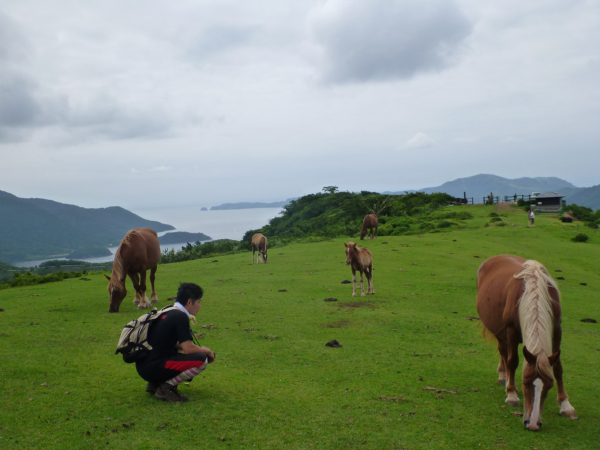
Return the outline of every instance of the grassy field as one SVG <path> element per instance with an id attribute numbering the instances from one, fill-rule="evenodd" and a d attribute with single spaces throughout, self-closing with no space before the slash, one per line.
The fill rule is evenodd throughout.
<path id="1" fill-rule="evenodd" d="M 584 318 L 600 319 L 600 236 L 579 224 L 564 224 L 554 218 L 537 215 L 535 227 L 527 227 L 526 213 L 512 208 L 497 211 L 506 226 L 485 226 L 495 206 L 462 206 L 475 216 L 448 232 L 384 238 L 361 242 L 373 252 L 375 296 L 351 298 L 351 272 L 345 261 L 343 239 L 293 244 L 269 250 L 269 264 L 250 265 L 251 252 L 160 266 L 157 275 L 157 291 L 163 307 L 182 281 L 198 282 L 206 291 L 195 328 L 203 337 L 202 343 L 217 352 L 217 361 L 181 391 L 191 399 L 185 404 L 160 403 L 144 391 L 145 385 L 132 366 L 113 354 L 123 325 L 140 314 L 128 294 L 118 314 L 109 314 L 105 277 L 96 275 L 37 286 L 0 290 L 0 309 L 0 449 L 94 449 L 98 448 L 159 449 L 249 448 L 268 449 L 455 449 L 460 448 L 597 449 L 600 420 L 600 325 L 580 322 Z M 541 261 L 558 281 L 563 297 L 563 334 L 562 355 L 567 393 L 581 419 L 573 421 L 559 416 L 555 388 L 551 390 L 546 404 L 543 429 L 537 433 L 525 431 L 515 409 L 504 405 L 504 389 L 496 384 L 498 359 L 495 345 L 484 342 L 475 315 L 475 271 L 486 258 L 503 252 Z M 573 243 L 568 239 L 581 230 L 590 236 L 588 243 Z M 331 349 L 323 344 L 336 338 L 344 347 Z M 520 391 L 520 368 L 516 380 Z"/>

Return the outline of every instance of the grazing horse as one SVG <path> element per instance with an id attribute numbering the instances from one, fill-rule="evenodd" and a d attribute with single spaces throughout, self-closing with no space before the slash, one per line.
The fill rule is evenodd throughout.
<path id="1" fill-rule="evenodd" d="M 518 347 L 519 343 L 523 343 L 523 353 L 525 360 L 523 368 L 524 424 L 529 430 L 536 431 L 542 427 L 542 413 L 547 393 L 556 380 L 561 415 L 577 420 L 575 409 L 570 405 L 563 383 L 563 371 L 560 359 L 560 346 L 562 337 L 560 294 L 556 284 L 542 264 L 536 261 L 510 255 L 498 255 L 490 258 L 483 262 L 477 273 L 477 309 L 484 327 L 483 332 L 490 331 L 497 338 L 500 356 L 498 385 L 506 385 L 507 402 L 508 406 L 519 407 L 519 401 L 515 380 L 515 371 L 519 364 Z"/>
<path id="2" fill-rule="evenodd" d="M 352 296 L 356 298 L 356 271 L 360 271 L 361 292 L 361 296 L 365 296 L 363 273 L 366 275 L 368 285 L 367 294 L 374 294 L 374 287 L 372 279 L 373 262 L 371 252 L 366 248 L 357 248 L 356 244 L 350 241 L 348 244 L 344 243 L 346 250 L 346 264 L 351 266 L 353 277 L 353 292 Z"/>
<path id="3" fill-rule="evenodd" d="M 377 238 L 378 218 L 376 214 L 367 214 L 364 219 L 362 227 L 360 231 L 360 239 L 363 240 L 365 236 L 369 235 L 369 228 L 371 235 L 371 239 Z"/>
<path id="4" fill-rule="evenodd" d="M 157 265 L 161 256 L 160 246 L 156 232 L 148 228 L 135 228 L 126 234 L 116 252 L 111 277 L 105 276 L 109 280 L 108 291 L 110 295 L 109 312 L 118 312 L 121 303 L 127 293 L 125 285 L 126 275 L 130 277 L 136 293 L 133 302 L 139 305 L 138 309 L 150 308 L 151 304 L 146 295 L 146 271 L 150 268 L 150 279 L 152 288 L 151 299 L 152 303 L 158 302 L 154 284 Z"/>
<path id="5" fill-rule="evenodd" d="M 254 263 L 254 259 L 255 251 L 258 251 L 258 254 L 256 258 L 256 262 L 259 263 L 259 259 L 262 255 L 263 262 L 267 264 L 267 238 L 260 233 L 255 233 L 252 238 L 252 253 L 253 251 L 252 259 L 252 263 Z"/>

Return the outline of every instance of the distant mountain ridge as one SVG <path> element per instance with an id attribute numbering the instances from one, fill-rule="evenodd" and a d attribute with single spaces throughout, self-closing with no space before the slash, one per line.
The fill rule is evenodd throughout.
<path id="1" fill-rule="evenodd" d="M 149 227 L 158 232 L 172 230 L 173 226 L 154 221 L 147 220 L 120 207 L 96 208 L 85 208 L 37 198 L 29 199 L 21 198 L 0 190 L 0 261 L 11 262 L 52 257 L 71 254 L 95 256 L 98 252 L 99 247 L 106 247 L 119 244 L 126 232 L 135 227 Z"/>
<path id="2" fill-rule="evenodd" d="M 590 208 L 594 210 L 600 209 L 600 185 L 596 185 L 588 188 L 584 188 L 573 193 L 568 195 L 565 199 L 568 204 L 576 204 L 580 206 L 584 206 Z"/>
<path id="3" fill-rule="evenodd" d="M 456 197 L 463 197 L 464 192 L 469 199 L 473 196 L 475 203 L 482 202 L 483 198 L 492 193 L 496 196 L 528 195 L 534 192 L 538 192 L 543 193 L 552 191 L 566 195 L 570 195 L 583 189 L 575 186 L 569 182 L 556 177 L 539 177 L 533 178 L 525 177 L 514 179 L 509 179 L 494 175 L 488 174 L 481 174 L 473 176 L 449 181 L 439 186 L 421 189 L 417 191 L 427 193 L 443 192 Z"/>

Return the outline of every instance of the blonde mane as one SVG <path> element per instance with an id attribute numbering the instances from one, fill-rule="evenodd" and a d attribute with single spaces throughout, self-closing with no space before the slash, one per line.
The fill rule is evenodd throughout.
<path id="1" fill-rule="evenodd" d="M 548 358 L 552 353 L 552 343 L 554 324 L 554 317 L 552 307 L 554 302 L 549 292 L 549 286 L 558 291 L 556 283 L 550 276 L 542 264 L 533 260 L 528 260 L 523 263 L 523 270 L 513 277 L 524 280 L 524 292 L 519 301 L 519 319 L 522 331 L 523 345 L 527 347 L 528 351 L 534 355 L 538 355 L 537 362 L 537 370 L 552 377 L 552 373 Z M 526 361 L 523 366 L 526 367 Z"/>
<path id="2" fill-rule="evenodd" d="M 130 246 L 131 235 L 135 234 L 136 231 L 132 230 L 126 234 L 117 250 L 113 264 L 113 275 L 117 275 L 118 284 L 114 283 L 111 278 L 111 283 L 115 289 L 120 290 L 124 289 L 121 285 L 120 280 L 124 278 L 126 274 L 125 275 L 123 264 L 123 260 L 121 254 L 122 245 L 126 246 Z"/>

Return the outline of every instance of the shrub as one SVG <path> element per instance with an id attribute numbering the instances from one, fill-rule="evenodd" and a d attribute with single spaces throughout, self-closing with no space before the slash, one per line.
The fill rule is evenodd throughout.
<path id="1" fill-rule="evenodd" d="M 489 221 L 492 222 L 502 222 L 502 219 L 501 218 L 496 216 L 497 217 L 491 217 L 493 218 Z"/>
<path id="2" fill-rule="evenodd" d="M 437 228 L 446 228 L 451 226 L 452 224 L 452 223 L 446 220 L 442 220 L 442 221 L 438 223 Z"/>
<path id="3" fill-rule="evenodd" d="M 488 215 L 491 217 L 498 217 L 498 214 L 496 212 L 492 212 Z"/>
<path id="4" fill-rule="evenodd" d="M 578 233 L 578 234 L 572 237 L 571 240 L 571 241 L 576 242 L 586 242 L 588 241 L 588 237 L 586 234 L 582 233 Z"/>
<path id="5" fill-rule="evenodd" d="M 585 222 L 585 226 L 586 226 L 593 229 L 598 229 L 599 227 L 598 223 L 596 222 Z"/>

